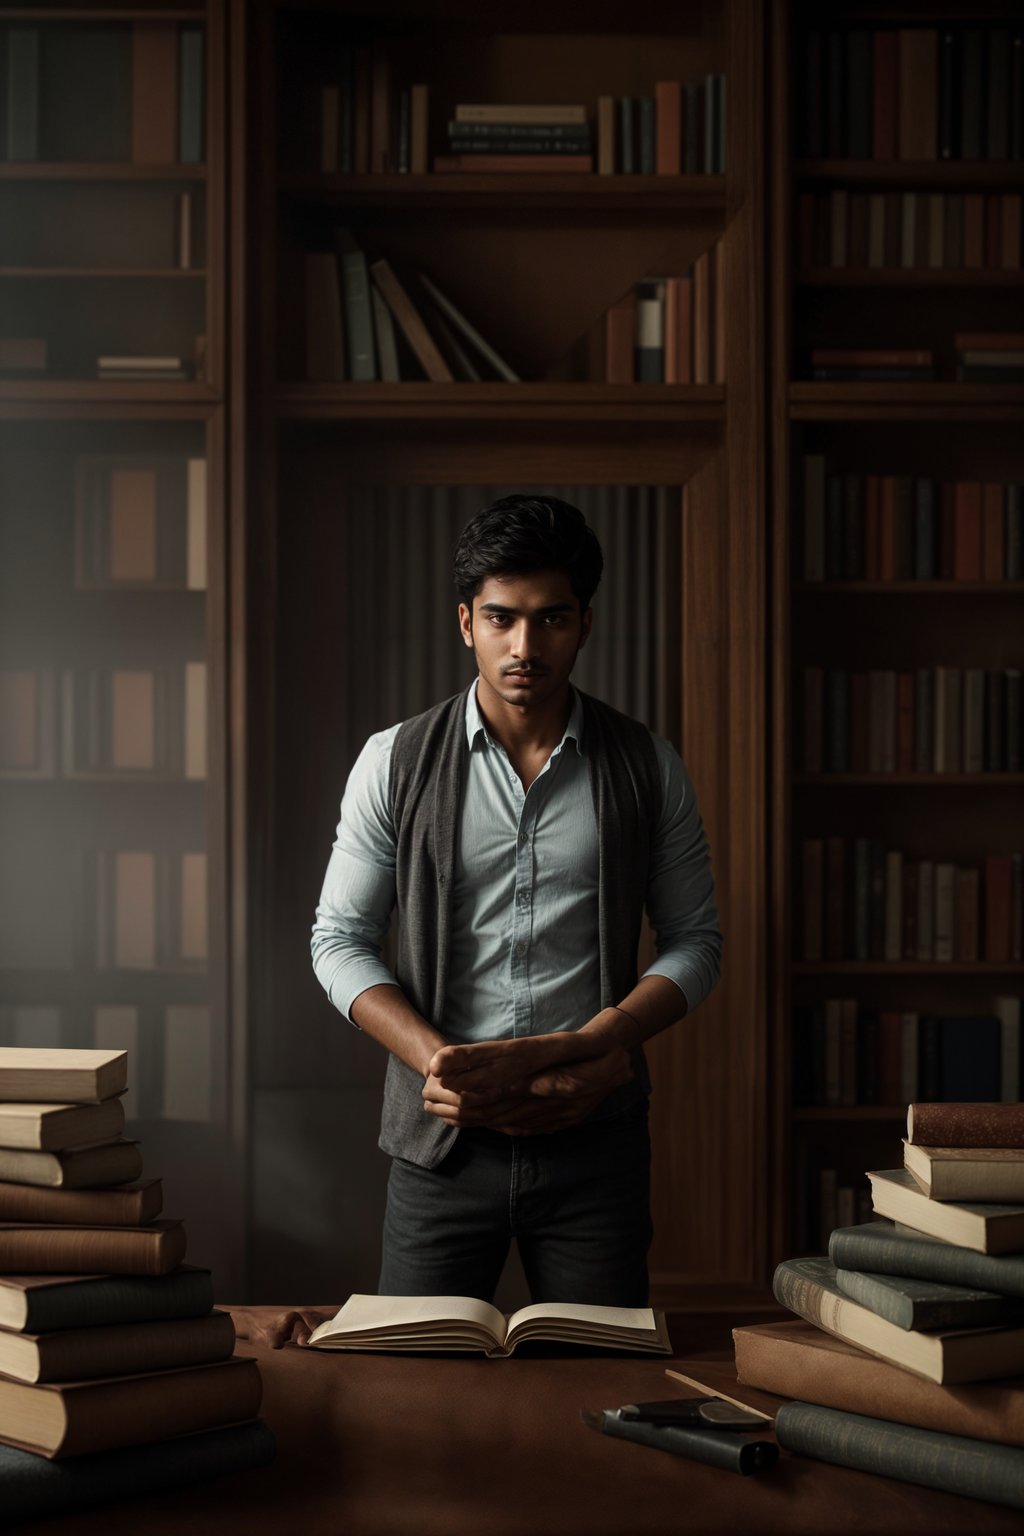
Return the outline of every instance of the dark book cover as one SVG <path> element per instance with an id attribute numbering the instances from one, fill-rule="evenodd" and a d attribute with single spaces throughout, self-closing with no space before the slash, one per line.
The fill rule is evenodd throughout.
<path id="1" fill-rule="evenodd" d="M 871 874 L 870 847 L 868 840 L 858 837 L 854 843 L 853 898 L 854 918 L 854 960 L 865 961 L 870 959 L 869 915 Z"/>
<path id="2" fill-rule="evenodd" d="M 986 151 L 988 159 L 1002 160 L 1008 158 L 1009 150 L 1010 82 L 1011 53 L 1009 29 L 993 27 L 988 34 L 988 48 L 986 92 L 987 100 Z"/>
<path id="3" fill-rule="evenodd" d="M 836 1268 L 891 1274 L 983 1289 L 1008 1297 L 1024 1298 L 1024 1254 L 988 1255 L 951 1243 L 937 1241 L 881 1221 L 870 1222 L 832 1232 L 828 1247 L 829 1256 Z"/>
<path id="4" fill-rule="evenodd" d="M 858 1020 L 857 1063 L 857 1090 L 856 1103 L 863 1105 L 874 1105 L 881 1102 L 881 1065 L 880 1020 L 877 1011 L 867 1010 L 860 1013 Z"/>
<path id="5" fill-rule="evenodd" d="M 1019 1326 L 1024 1319 L 1024 1304 L 985 1289 L 951 1285 L 929 1280 L 837 1268 L 835 1278 L 838 1289 L 845 1295 L 904 1330 L 927 1330 Z"/>
<path id="6" fill-rule="evenodd" d="M 794 84 L 795 93 L 801 104 L 799 153 L 808 158 L 820 158 L 824 153 L 824 89 L 825 77 L 823 35 L 819 30 L 809 30 L 804 37 L 800 70 Z"/>
<path id="7" fill-rule="evenodd" d="M 943 1491 L 1024 1510 L 1024 1450 L 882 1420 L 815 1405 L 796 1402 L 783 1404 L 776 1412 L 775 1429 L 779 1446 L 793 1453 Z"/>
<path id="8" fill-rule="evenodd" d="M 1024 488 L 1019 484 L 1009 484 L 1006 488 L 1004 549 L 1005 553 L 1004 579 L 1018 581 L 1024 576 Z"/>
<path id="9" fill-rule="evenodd" d="M 4 1326 L 31 1333 L 47 1333 L 70 1328 L 97 1327 L 201 1316 L 209 1312 L 214 1304 L 211 1272 L 207 1269 L 183 1265 L 164 1276 L 112 1275 L 82 1276 L 37 1275 L 0 1277 L 0 1317 Z M 24 1320 L 20 1322 L 18 1314 L 23 1311 Z"/>
<path id="10" fill-rule="evenodd" d="M 643 175 L 654 175 L 656 171 L 656 105 L 654 96 L 639 97 L 639 172 Z"/>
<path id="11" fill-rule="evenodd" d="M 848 673 L 838 669 L 828 669 L 826 676 L 825 722 L 826 726 L 825 751 L 825 771 L 841 773 L 849 771 L 849 715 L 848 706 L 849 696 Z"/>
<path id="12" fill-rule="evenodd" d="M 869 926 L 869 943 L 870 959 L 878 961 L 885 959 L 885 896 L 886 852 L 883 844 L 876 840 L 869 840 L 870 875 Z"/>
<path id="13" fill-rule="evenodd" d="M 1006 733 L 1004 711 L 1005 682 L 1003 672 L 991 668 L 985 672 L 985 770 L 996 772 L 1005 771 L 1007 767 L 1006 752 Z"/>
<path id="14" fill-rule="evenodd" d="M 36 161 L 39 157 L 40 51 L 40 34 L 37 28 L 13 27 L 7 32 L 6 47 L 7 56 L 6 157 L 12 161 Z"/>
<path id="15" fill-rule="evenodd" d="M 618 99 L 618 173 L 623 174 L 634 174 L 638 169 L 635 140 L 636 102 L 631 96 Z"/>
<path id="16" fill-rule="evenodd" d="M 843 576 L 845 544 L 845 524 L 843 493 L 843 480 L 840 475 L 828 475 L 826 490 L 825 555 L 825 579 L 830 580 L 841 580 Z"/>
<path id="17" fill-rule="evenodd" d="M 985 67 L 986 45 L 985 33 L 978 29 L 970 28 L 963 33 L 963 42 L 960 111 L 960 156 L 964 159 L 980 159 L 983 155 L 983 138 L 987 122 L 985 107 Z"/>
<path id="18" fill-rule="evenodd" d="M 846 154 L 845 135 L 845 92 L 844 33 L 832 31 L 826 35 L 826 54 L 825 61 L 827 84 L 825 104 L 825 152 L 828 159 L 844 158 Z"/>
<path id="19" fill-rule="evenodd" d="M 873 130 L 872 93 L 872 35 L 867 30 L 850 30 L 846 37 L 846 73 L 847 153 L 851 158 L 867 160 L 871 158 Z"/>
<path id="20" fill-rule="evenodd" d="M 941 1098 L 941 1019 L 929 1016 L 921 1019 L 919 1023 L 918 1046 L 918 1072 L 919 1090 L 923 1100 L 937 1100 Z"/>
<path id="21" fill-rule="evenodd" d="M 202 163 L 204 154 L 204 104 L 205 82 L 204 57 L 204 33 L 201 27 L 181 27 L 179 35 L 179 157 L 182 164 Z"/>
<path id="22" fill-rule="evenodd" d="M 940 1067 L 941 1099 L 948 1102 L 993 1102 L 999 1100 L 1001 1089 L 1001 1036 L 1000 1021 L 995 1017 L 951 1018 L 940 1019 Z"/>
<path id="23" fill-rule="evenodd" d="M 845 529 L 844 536 L 844 580 L 859 580 L 864 579 L 864 519 L 863 504 L 864 486 L 863 477 L 858 474 L 847 474 L 844 478 Z"/>
<path id="24" fill-rule="evenodd" d="M 701 164 L 700 143 L 700 91 L 698 82 L 686 82 L 684 86 L 683 120 L 682 170 L 684 175 L 697 175 Z"/>
<path id="25" fill-rule="evenodd" d="M 1013 34 L 1011 42 L 1010 75 L 1010 94 L 1008 140 L 1009 159 L 1016 160 L 1024 159 L 1024 38 L 1019 30 Z"/>
<path id="26" fill-rule="evenodd" d="M 941 160 L 950 160 L 957 157 L 958 151 L 956 132 L 959 117 L 958 40 L 953 30 L 946 28 L 939 33 L 938 136 L 938 155 Z"/>
<path id="27" fill-rule="evenodd" d="M 1006 772 L 1021 773 L 1024 754 L 1022 739 L 1022 671 L 1016 668 L 1009 668 L 1004 671 L 1005 687 L 1003 693 L 1005 706 L 1004 727 L 1005 754 L 1003 759 Z"/>
<path id="28" fill-rule="evenodd" d="M 937 563 L 937 525 L 936 490 L 935 482 L 930 479 L 919 478 L 914 481 L 914 504 L 915 510 L 913 576 L 919 580 L 930 580 L 935 578 Z"/>

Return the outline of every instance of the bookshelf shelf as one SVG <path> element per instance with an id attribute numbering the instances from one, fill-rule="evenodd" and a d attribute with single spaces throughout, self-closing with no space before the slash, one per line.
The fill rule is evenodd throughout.
<path id="1" fill-rule="evenodd" d="M 799 774 L 793 775 L 793 783 L 801 787 L 820 787 L 825 789 L 871 787 L 958 788 L 1018 788 L 1024 785 L 1024 773 L 1008 772 L 985 773 L 923 773 L 851 774 L 845 773 Z"/>
<path id="2" fill-rule="evenodd" d="M 896 186 L 903 185 L 978 188 L 1024 188 L 1024 162 L 1008 160 L 889 161 L 829 160 L 798 160 L 792 169 L 796 182 L 824 181 L 833 184 Z"/>
<path id="3" fill-rule="evenodd" d="M 199 268 L 168 268 L 146 267 L 134 268 L 58 267 L 0 267 L 0 279 L 58 280 L 62 279 L 81 280 L 146 280 L 193 279 L 206 280 L 206 270 Z"/>
<path id="4" fill-rule="evenodd" d="M 610 385 L 594 383 L 451 383 L 406 382 L 326 385 L 298 383 L 278 387 L 274 400 L 279 417 L 308 419 L 387 420 L 470 420 L 571 421 L 703 423 L 724 421 L 725 386 L 718 385 Z"/>
<path id="5" fill-rule="evenodd" d="M 789 384 L 789 417 L 795 421 L 863 419 L 959 420 L 964 411 L 986 412 L 986 419 L 1024 420 L 1024 386 L 1012 384 L 991 384 L 940 382 L 843 382 L 795 380 Z"/>
<path id="6" fill-rule="evenodd" d="M 724 213 L 726 202 L 724 176 L 642 176 L 523 172 L 519 173 L 446 173 L 339 176 L 294 173 L 282 175 L 278 184 L 281 194 L 329 205 L 405 209 L 416 206 L 439 220 L 452 208 L 492 207 L 499 209 L 550 208 L 568 203 L 574 208 L 598 209 L 635 215 L 647 211 L 680 215 L 688 211 Z"/>
<path id="7" fill-rule="evenodd" d="M 206 165 L 198 163 L 145 164 L 129 162 L 0 161 L 0 181 L 135 182 L 172 183 L 205 181 L 207 174 Z"/>
<path id="8" fill-rule="evenodd" d="M 967 289 L 1018 288 L 1024 286 L 1024 269 L 927 269 L 815 268 L 803 272 L 796 278 L 797 286 L 806 288 L 908 288 L 916 291 L 927 288 L 956 288 Z"/>
<path id="9" fill-rule="evenodd" d="M 981 961 L 921 962 L 849 961 L 813 962 L 796 960 L 791 963 L 792 974 L 799 976 L 893 976 L 930 976 L 937 977 L 960 976 L 996 977 L 1012 975 L 1024 975 L 1024 961 L 991 962 Z"/>

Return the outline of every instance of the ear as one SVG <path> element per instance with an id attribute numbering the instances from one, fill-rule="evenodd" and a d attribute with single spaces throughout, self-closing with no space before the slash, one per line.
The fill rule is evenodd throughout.
<path id="1" fill-rule="evenodd" d="M 590 634 L 593 618 L 592 609 L 588 607 L 584 612 L 581 618 L 581 633 L 580 637 L 579 648 L 582 648 Z"/>
<path id="2" fill-rule="evenodd" d="M 460 630 L 465 644 L 469 648 L 473 648 L 472 615 L 471 608 L 460 602 L 458 612 Z"/>

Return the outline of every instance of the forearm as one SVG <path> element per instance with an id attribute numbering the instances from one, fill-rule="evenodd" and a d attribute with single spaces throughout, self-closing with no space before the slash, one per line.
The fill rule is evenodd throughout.
<path id="1" fill-rule="evenodd" d="M 687 998 L 674 981 L 659 975 L 647 975 L 616 1006 L 603 1009 L 576 1032 L 576 1040 L 590 1042 L 608 1049 L 618 1047 L 630 1051 L 671 1026 L 688 1013 Z"/>
<path id="2" fill-rule="evenodd" d="M 350 1016 L 360 1029 L 426 1079 L 431 1058 L 447 1043 L 442 1035 L 412 1006 L 399 986 L 395 983 L 375 985 L 362 992 L 351 1005 Z"/>

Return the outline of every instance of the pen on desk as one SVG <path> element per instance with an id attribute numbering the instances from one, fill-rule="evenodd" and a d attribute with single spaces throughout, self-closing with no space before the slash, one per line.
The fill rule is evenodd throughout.
<path id="1" fill-rule="evenodd" d="M 748 1440 L 732 1430 L 662 1425 L 622 1418 L 618 1410 L 605 1410 L 599 1413 L 583 1409 L 581 1416 L 584 1423 L 599 1432 L 746 1475 L 770 1469 L 778 1460 L 778 1450 L 774 1442 Z"/>

